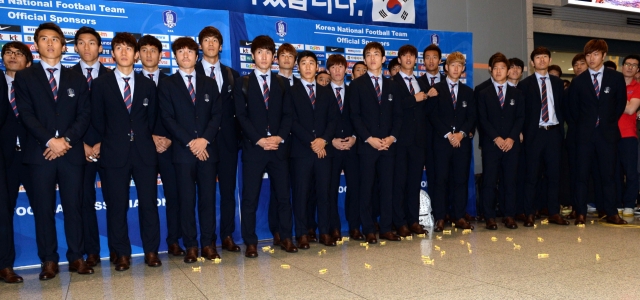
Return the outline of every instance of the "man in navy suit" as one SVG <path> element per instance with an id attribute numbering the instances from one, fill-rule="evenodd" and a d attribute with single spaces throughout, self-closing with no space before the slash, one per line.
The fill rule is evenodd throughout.
<path id="1" fill-rule="evenodd" d="M 375 184 L 380 186 L 380 222 L 380 238 L 392 241 L 400 241 L 400 237 L 391 231 L 393 210 L 392 201 L 392 188 L 394 164 L 397 137 L 399 137 L 402 124 L 402 107 L 395 82 L 382 76 L 382 64 L 385 60 L 385 49 L 379 42 L 371 42 L 364 46 L 363 52 L 368 69 L 367 73 L 353 81 L 350 86 L 351 118 L 358 137 L 358 152 L 360 156 L 360 213 L 363 230 L 367 242 L 373 244 L 377 243 L 374 222 L 371 211 L 372 207 L 372 191 Z M 375 182 L 376 173 L 379 183 Z"/>
<path id="2" fill-rule="evenodd" d="M 0 230 L 0 274 L 0 278 L 8 283 L 19 283 L 24 280 L 13 271 L 13 266 L 15 259 L 15 252 L 13 222 L 13 215 L 19 193 L 19 188 L 22 183 L 29 199 L 33 198 L 33 189 L 29 175 L 28 166 L 23 163 L 23 151 L 21 143 L 27 142 L 26 130 L 20 121 L 16 103 L 16 96 L 14 82 L 16 72 L 24 69 L 32 64 L 33 58 L 31 51 L 26 45 L 18 41 L 6 43 L 2 48 L 2 59 L 6 69 L 6 74 L 0 73 L 0 129 L 0 150 L 2 154 L 0 161 L 0 192 L 3 196 L 0 202 L 0 222 L 6 222 L 6 230 Z M 3 185 L 6 177 L 6 186 Z"/>
<path id="3" fill-rule="evenodd" d="M 315 79 L 317 68 L 317 59 L 315 53 L 308 51 L 304 51 L 298 54 L 297 63 L 301 78 L 300 82 L 295 83 L 291 89 L 292 101 L 294 112 L 294 120 L 291 128 L 292 136 L 291 159 L 292 169 L 293 203 L 296 233 L 296 237 L 299 249 L 309 249 L 307 211 L 312 179 L 316 188 L 315 195 L 317 199 L 317 221 L 320 233 L 319 242 L 327 246 L 336 246 L 336 241 L 330 233 L 329 204 L 329 185 L 333 150 L 326 145 L 334 138 L 339 110 L 331 90 L 318 84 Z"/>
<path id="4" fill-rule="evenodd" d="M 162 187 L 165 199 L 167 234 L 166 242 L 168 246 L 168 253 L 174 256 L 185 256 L 185 251 L 180 246 L 179 241 L 182 237 L 182 233 L 180 223 L 180 207 L 178 195 L 178 187 L 175 169 L 173 163 L 173 152 L 171 136 L 162 122 L 162 117 L 158 107 L 156 120 L 154 130 L 152 137 L 158 154 L 158 169 L 162 182 Z M 169 77 L 158 66 L 163 54 L 161 42 L 155 37 L 151 35 L 146 35 L 138 40 L 140 60 L 143 66 L 141 73 L 146 77 L 153 80 L 156 86 L 160 83 L 162 79 Z"/>
<path id="5" fill-rule="evenodd" d="M 257 247 L 258 238 L 255 232 L 256 224 L 256 213 L 263 176 L 265 168 L 274 187 L 278 203 L 278 211 L 280 243 L 281 248 L 288 252 L 298 252 L 291 239 L 292 222 L 291 215 L 288 152 L 286 143 L 291 143 L 289 136 L 293 120 L 293 116 L 290 87 L 285 82 L 283 77 L 271 73 L 271 67 L 275 52 L 275 43 L 270 37 L 263 35 L 257 37 L 252 41 L 251 48 L 252 56 L 255 62 L 255 71 L 236 81 L 234 96 L 237 117 L 243 132 L 242 153 L 242 166 L 243 182 L 241 208 L 241 228 L 243 239 L 246 245 L 245 257 L 254 258 L 258 256 Z"/>
<path id="6" fill-rule="evenodd" d="M 603 204 L 607 222 L 614 224 L 628 224 L 617 214 L 614 174 L 616 160 L 617 144 L 621 137 L 618 122 L 625 109 L 627 97 L 626 83 L 622 74 L 604 67 L 603 63 L 608 49 L 607 43 L 601 39 L 592 39 L 584 46 L 584 53 L 589 69 L 575 78 L 570 87 L 569 96 L 569 111 L 576 127 L 576 133 L 578 170 L 576 209 L 577 215 L 575 221 L 576 225 L 585 223 L 587 192 L 587 186 L 592 163 L 599 164 L 600 179 L 604 196 Z"/>
<path id="7" fill-rule="evenodd" d="M 90 119 L 90 106 L 88 85 L 84 76 L 63 67 L 60 62 L 64 46 L 64 36 L 59 26 L 53 23 L 43 23 L 36 29 L 34 36 L 41 61 L 17 73 L 14 81 L 16 93 L 17 108 L 28 135 L 25 145 L 24 162 L 29 165 L 32 182 L 38 182 L 38 188 L 34 190 L 33 199 L 30 199 L 35 221 L 38 255 L 42 263 L 42 271 L 39 276 L 40 280 L 53 279 L 59 271 L 55 220 L 56 194 L 56 182 L 58 185 L 63 209 L 65 234 L 68 249 L 66 256 L 69 262 L 69 271 L 81 274 L 93 274 L 93 269 L 87 265 L 83 258 L 83 239 L 82 220 L 82 189 L 83 169 L 86 162 L 82 145 L 82 138 L 89 125 Z"/>
<path id="8" fill-rule="evenodd" d="M 341 231 L 340 216 L 338 210 L 338 201 L 341 173 L 344 171 L 345 180 L 347 187 L 345 198 L 345 216 L 348 223 L 350 239 L 359 240 L 365 239 L 360 230 L 361 223 L 359 215 L 359 166 L 356 143 L 357 139 L 351 123 L 350 112 L 350 90 L 344 81 L 347 65 L 346 59 L 341 54 L 331 54 L 327 60 L 326 66 L 331 76 L 331 81 L 330 85 L 340 112 L 338 116 L 336 127 L 336 132 L 330 146 L 334 154 L 332 164 L 331 178 L 329 191 L 330 215 L 330 226 L 333 237 L 337 239 Z"/>
<path id="9" fill-rule="evenodd" d="M 540 177 L 540 171 L 543 165 L 546 169 L 546 177 L 548 181 L 548 188 L 547 205 L 549 213 L 548 222 L 560 225 L 566 225 L 570 224 L 559 213 L 559 179 L 561 160 L 561 150 L 564 130 L 563 126 L 566 114 L 564 108 L 563 83 L 561 79 L 549 74 L 547 69 L 551 61 L 551 53 L 546 47 L 537 47 L 530 55 L 531 63 L 535 72 L 531 75 L 519 82 L 517 88 L 521 90 L 525 99 L 525 120 L 522 131 L 523 135 L 523 144 L 525 151 L 526 170 L 525 197 L 523 206 L 526 217 L 524 227 L 532 227 L 535 220 L 536 204 L 536 190 Z"/>
<path id="10" fill-rule="evenodd" d="M 520 91 L 516 88 L 507 85 L 507 76 L 509 61 L 503 53 L 496 53 L 490 59 L 491 63 L 490 68 L 492 85 L 480 92 L 478 99 L 478 109 L 479 125 L 483 132 L 481 137 L 483 168 L 483 179 L 482 200 L 486 221 L 486 228 L 490 230 L 497 230 L 495 206 L 496 199 L 495 194 L 495 188 L 500 170 L 503 176 L 503 180 L 501 193 L 505 193 L 504 202 L 504 223 L 507 228 L 516 229 L 517 225 L 515 221 L 516 181 L 520 143 L 519 137 L 524 121 L 524 101 Z"/>
<path id="11" fill-rule="evenodd" d="M 429 87 L 428 94 L 433 89 L 437 94 L 437 90 L 433 87 L 438 83 L 446 80 L 446 76 L 440 73 L 439 67 L 441 62 L 442 53 L 440 48 L 436 44 L 431 44 L 424 49 L 423 54 L 423 61 L 426 73 L 419 78 Z M 435 154 L 433 150 L 434 136 L 434 130 L 431 122 L 426 122 L 426 127 L 425 131 L 426 135 L 425 162 L 424 167 L 425 167 L 427 183 L 427 190 L 430 197 L 433 197 L 435 184 Z"/>
<path id="12" fill-rule="evenodd" d="M 85 166 L 83 184 L 83 221 L 84 243 L 84 252 L 87 256 L 86 261 L 88 265 L 92 267 L 100 263 L 100 242 L 98 226 L 95 207 L 96 197 L 96 173 L 100 175 L 101 180 L 104 178 L 103 169 L 99 167 L 97 161 L 100 157 L 100 138 L 94 127 L 90 125 L 83 139 L 85 156 L 88 163 Z M 87 83 L 91 92 L 92 82 L 100 76 L 105 74 L 109 71 L 99 60 L 99 55 L 103 50 L 100 35 L 91 27 L 84 26 L 76 31 L 74 42 L 75 43 L 74 50 L 80 57 L 80 62 L 72 67 L 71 69 L 83 75 L 87 78 Z M 108 241 L 111 246 L 112 239 L 110 233 L 108 233 Z M 114 254 L 113 248 L 109 245 L 110 254 Z M 112 262 L 116 256 L 110 255 Z M 110 214 L 109 209 L 106 214 Z M 104 199 L 104 190 L 102 190 Z"/>
<path id="13" fill-rule="evenodd" d="M 239 130 L 235 116 L 235 104 L 233 100 L 233 87 L 240 74 L 220 62 L 219 53 L 222 49 L 223 37 L 218 29 L 209 25 L 200 31 L 198 40 L 203 54 L 202 60 L 197 63 L 195 68 L 197 73 L 214 79 L 221 98 L 222 119 L 218 136 L 215 142 L 219 158 L 217 168 L 217 179 L 219 184 L 220 194 L 220 237 L 223 249 L 232 252 L 240 252 L 240 247 L 236 245 L 232 237 L 235 227 L 236 204 L 235 197 L 238 151 Z"/>
<path id="14" fill-rule="evenodd" d="M 447 73 L 447 79 L 435 85 L 438 95 L 430 120 L 434 128 L 434 152 L 439 155 L 436 165 L 434 194 L 432 200 L 433 214 L 436 221 L 434 232 L 443 232 L 446 207 L 447 189 L 451 195 L 453 212 L 452 220 L 457 220 L 454 226 L 464 229 L 473 229 L 472 225 L 467 222 L 464 217 L 467 201 L 467 197 L 471 144 L 471 140 L 468 134 L 475 122 L 476 116 L 475 100 L 472 89 L 464 84 L 459 80 L 465 68 L 466 60 L 460 52 L 452 52 L 447 58 L 445 66 Z M 451 179 L 454 184 L 449 184 Z"/>
<path id="15" fill-rule="evenodd" d="M 128 232 L 127 212 L 129 208 L 130 183 L 132 176 L 136 186 L 138 203 L 138 216 L 140 223 L 140 235 L 142 239 L 146 265 L 156 267 L 163 265 L 158 257 L 158 249 L 160 241 L 160 227 L 157 206 L 157 156 L 154 142 L 151 135 L 156 121 L 156 88 L 154 82 L 143 75 L 134 72 L 133 66 L 138 57 L 138 46 L 134 36 L 129 33 L 118 33 L 112 40 L 112 55 L 117 65 L 115 70 L 96 79 L 92 85 L 92 123 L 101 138 L 101 157 L 99 162 L 104 170 L 103 187 L 109 191 L 106 198 L 109 211 L 107 223 L 110 229 L 111 244 L 116 253 L 115 271 L 124 271 L 129 269 L 131 262 L 131 245 Z"/>
<path id="16" fill-rule="evenodd" d="M 418 80 L 414 74 L 414 69 L 418 53 L 416 48 L 411 45 L 404 45 L 398 49 L 398 55 L 400 70 L 391 78 L 397 83 L 399 99 L 403 109 L 402 129 L 398 138 L 395 161 L 393 189 L 393 221 L 398 235 L 405 237 L 414 234 L 425 234 L 426 232 L 419 223 L 420 197 L 421 184 L 427 144 L 427 140 L 431 135 L 427 134 L 427 123 L 428 108 L 432 109 L 434 105 L 428 105 L 427 98 L 436 96 L 436 90 L 425 84 L 423 80 Z"/>
<path id="17" fill-rule="evenodd" d="M 216 80 L 195 72 L 198 44 L 190 38 L 179 38 L 171 45 L 179 67 L 179 71 L 163 80 L 159 85 L 159 101 L 163 122 L 171 137 L 173 150 L 173 162 L 175 167 L 179 189 L 178 193 L 180 204 L 180 219 L 184 245 L 186 249 L 185 263 L 194 263 L 198 259 L 198 248 L 196 218 L 196 191 L 197 193 L 197 208 L 200 236 L 201 256 L 209 260 L 221 258 L 216 249 L 216 216 L 215 207 L 216 191 L 215 178 L 218 153 L 215 140 L 218 136 L 222 116 L 220 99 Z"/>

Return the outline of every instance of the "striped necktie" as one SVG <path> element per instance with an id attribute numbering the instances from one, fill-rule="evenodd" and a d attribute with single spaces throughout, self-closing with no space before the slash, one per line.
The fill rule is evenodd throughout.
<path id="1" fill-rule="evenodd" d="M 196 97 L 194 87 L 192 83 L 191 78 L 194 76 L 192 75 L 186 75 L 186 76 L 188 80 L 188 91 L 193 104 L 195 105 L 196 103 Z"/>
<path id="2" fill-rule="evenodd" d="M 415 91 L 414 88 L 412 84 L 412 77 L 405 77 L 403 78 L 409 82 L 409 84 L 408 82 L 410 89 L 410 93 L 412 96 L 415 95 Z"/>
<path id="3" fill-rule="evenodd" d="M 54 76 L 54 72 L 58 70 L 57 68 L 47 68 L 46 70 L 50 73 L 49 82 L 51 88 L 52 94 L 53 92 L 54 101 L 57 102 L 57 94 L 58 90 L 56 81 Z"/>
<path id="4" fill-rule="evenodd" d="M 267 80 L 267 75 L 260 75 L 263 79 L 263 98 L 265 105 L 266 109 L 268 110 L 269 91 L 269 87 L 266 80 Z"/>
<path id="5" fill-rule="evenodd" d="M 499 86 L 498 87 L 499 91 L 498 92 L 498 96 L 500 104 L 500 107 L 503 108 L 504 104 L 504 100 L 505 100 L 503 92 L 503 86 L 501 85 Z"/>
<path id="6" fill-rule="evenodd" d="M 15 89 L 12 80 L 11 84 L 10 93 L 10 104 L 16 117 L 20 116 L 19 115 L 18 110 L 16 104 L 15 93 Z"/>
<path id="7" fill-rule="evenodd" d="M 375 84 L 374 86 L 377 97 L 378 103 L 381 104 L 381 89 L 378 81 L 379 77 L 373 76 L 370 77 L 375 80 Z"/>
<path id="8" fill-rule="evenodd" d="M 593 74 L 593 83 L 595 92 L 598 99 L 599 99 L 600 93 L 600 89 L 599 84 L 597 78 L 600 73 L 601 72 L 598 72 Z M 599 125 L 599 117 L 598 115 L 596 123 L 596 127 L 600 126 Z"/>
<path id="9" fill-rule="evenodd" d="M 343 109 L 343 102 L 341 94 L 341 91 L 342 87 L 337 87 L 335 88 L 336 92 L 336 96 L 339 108 L 340 108 L 340 112 L 342 113 Z"/>
<path id="10" fill-rule="evenodd" d="M 437 77 L 430 77 L 431 81 L 431 84 L 429 85 L 434 86 L 436 78 Z"/>
<path id="11" fill-rule="evenodd" d="M 88 85 L 90 91 L 91 89 L 91 85 L 93 80 L 92 73 L 93 68 L 86 68 L 87 72 L 87 83 Z"/>
<path id="12" fill-rule="evenodd" d="M 458 84 L 454 83 L 453 83 L 449 85 L 451 85 L 451 89 L 450 91 L 452 100 L 453 108 L 456 109 L 457 101 L 455 91 L 455 86 Z"/>
<path id="13" fill-rule="evenodd" d="M 548 105 L 547 98 L 547 90 L 546 81 L 547 77 L 540 77 L 541 82 L 542 80 L 541 87 L 542 91 L 541 92 L 541 99 L 542 97 L 541 106 L 542 106 L 541 111 L 541 118 L 545 123 L 549 121 Z"/>
<path id="14" fill-rule="evenodd" d="M 121 79 L 123 79 L 125 83 L 124 92 L 124 102 L 129 113 L 131 112 L 132 101 L 130 85 L 129 84 L 130 77 L 124 77 Z"/>
<path id="15" fill-rule="evenodd" d="M 314 85 L 312 84 L 308 84 L 307 86 L 309 90 L 309 96 L 311 103 L 313 109 L 315 110 L 315 105 L 316 97 L 314 91 Z"/>
<path id="16" fill-rule="evenodd" d="M 215 66 L 211 66 L 211 70 L 210 77 L 211 78 L 215 80 L 216 80 L 216 76 L 214 72 L 215 68 Z"/>

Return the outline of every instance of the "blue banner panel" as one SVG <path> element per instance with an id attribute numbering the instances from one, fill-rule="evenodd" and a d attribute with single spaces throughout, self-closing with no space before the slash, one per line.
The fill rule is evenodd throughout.
<path id="1" fill-rule="evenodd" d="M 135 0 L 122 0 L 129 2 L 149 2 L 163 5 L 224 10 L 235 12 L 275 16 L 301 18 L 315 20 L 333 21 L 344 23 L 348 23 L 428 29 L 427 17 L 427 0 L 237 0 L 233 1 L 217 0 L 208 1 L 194 0 L 157 0 L 153 1 Z"/>

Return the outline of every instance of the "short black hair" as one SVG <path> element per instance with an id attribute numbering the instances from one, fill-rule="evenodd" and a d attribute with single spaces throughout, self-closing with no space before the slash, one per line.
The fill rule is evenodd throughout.
<path id="1" fill-rule="evenodd" d="M 622 64 L 624 65 L 628 59 L 633 59 L 639 62 L 640 64 L 640 56 L 636 54 L 631 54 L 629 55 L 628 55 L 623 59 Z"/>
<path id="2" fill-rule="evenodd" d="M 435 51 L 438 53 L 438 57 L 441 61 L 442 56 L 442 52 L 440 48 L 436 45 L 434 44 L 432 44 L 428 46 L 423 50 L 423 57 L 424 57 L 427 51 Z"/>
<path id="3" fill-rule="evenodd" d="M 131 33 L 125 32 L 118 32 L 114 37 L 111 42 L 112 49 L 115 45 L 121 44 L 134 48 L 134 51 L 137 52 L 139 51 L 138 44 L 135 38 Z"/>
<path id="4" fill-rule="evenodd" d="M 1 56 L 3 57 L 4 56 L 6 51 L 11 47 L 16 49 L 25 56 L 27 63 L 32 63 L 33 61 L 33 55 L 30 50 L 28 46 L 23 43 L 19 41 L 11 41 L 11 42 L 4 44 L 1 51 Z"/>
<path id="5" fill-rule="evenodd" d="M 272 38 L 266 35 L 259 35 L 253 39 L 251 46 L 251 53 L 254 54 L 259 49 L 265 49 L 271 51 L 273 55 L 276 55 L 275 44 L 275 43 Z"/>
<path id="6" fill-rule="evenodd" d="M 39 39 L 39 35 L 42 31 L 43 30 L 51 30 L 57 33 L 62 44 L 64 46 L 66 45 L 65 40 L 64 34 L 60 27 L 56 24 L 51 22 L 46 22 L 48 23 L 41 23 L 35 31 L 34 33 L 34 37 L 36 42 L 36 45 Z"/>
<path id="7" fill-rule="evenodd" d="M 558 65 L 551 65 L 549 66 L 547 71 L 549 72 L 550 71 L 557 71 L 559 74 L 558 78 L 559 77 L 561 77 L 563 73 L 561 67 Z"/>
<path id="8" fill-rule="evenodd" d="M 96 39 L 99 45 L 101 45 L 101 37 L 99 33 L 93 28 L 86 26 L 82 27 L 76 31 L 74 39 L 74 43 L 77 47 L 79 36 L 83 34 L 89 34 L 93 35 Z"/>
<path id="9" fill-rule="evenodd" d="M 396 58 L 391 59 L 388 64 L 388 69 L 390 70 L 396 66 L 399 66 L 400 64 L 399 60 L 396 56 Z M 409 53 L 408 51 L 407 53 Z"/>
<path id="10" fill-rule="evenodd" d="M 530 57 L 532 62 L 533 61 L 534 61 L 535 56 L 540 55 L 547 55 L 550 59 L 551 57 L 551 53 L 549 49 L 543 46 L 539 46 L 532 51 Z"/>
<path id="11" fill-rule="evenodd" d="M 614 69 L 612 70 L 617 70 L 617 64 L 615 62 L 611 61 L 606 61 L 603 63 L 604 67 Z"/>
<path id="12" fill-rule="evenodd" d="M 208 37 L 213 37 L 217 39 L 218 39 L 220 45 L 223 45 L 223 39 L 222 35 L 219 30 L 215 27 L 211 26 L 205 26 L 200 32 L 198 37 L 198 41 L 201 45 L 203 43 L 203 39 L 207 38 Z"/>
<path id="13" fill-rule="evenodd" d="M 172 45 L 172 50 L 174 55 L 176 55 L 177 51 L 186 48 L 190 50 L 195 51 L 196 55 L 196 59 L 197 57 L 198 49 L 198 45 L 192 38 L 186 37 L 182 37 L 175 40 Z"/>
<path id="14" fill-rule="evenodd" d="M 299 64 L 302 58 L 309 57 L 313 58 L 316 63 L 318 62 L 316 54 L 310 51 L 306 50 L 304 51 L 302 51 L 297 54 L 296 62 Z"/>
<path id="15" fill-rule="evenodd" d="M 353 66 L 352 69 L 356 69 L 354 68 L 358 65 L 362 65 L 366 67 L 366 63 L 365 65 L 364 61 L 360 61 L 356 62 Z"/>
<path id="16" fill-rule="evenodd" d="M 513 66 L 517 66 L 524 70 L 524 62 L 520 59 L 516 57 L 509 59 L 509 68 L 511 68 Z"/>
<path id="17" fill-rule="evenodd" d="M 155 36 L 151 35 L 145 35 L 138 40 L 138 47 L 140 50 L 143 46 L 147 46 L 147 45 L 156 47 L 159 53 L 160 52 L 162 51 L 162 43 Z"/>

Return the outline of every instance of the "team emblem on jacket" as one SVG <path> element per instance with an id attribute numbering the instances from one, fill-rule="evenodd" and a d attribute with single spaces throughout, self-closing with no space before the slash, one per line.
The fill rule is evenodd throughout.
<path id="1" fill-rule="evenodd" d="M 610 88 L 609 87 L 605 87 L 604 92 L 605 93 L 609 94 L 608 93 L 610 92 Z"/>
<path id="2" fill-rule="evenodd" d="M 394 95 L 390 94 L 388 96 L 388 101 L 392 101 L 393 100 L 393 96 Z"/>
<path id="3" fill-rule="evenodd" d="M 510 105 L 513 106 L 515 105 L 515 100 L 514 99 L 510 99 Z"/>
<path id="4" fill-rule="evenodd" d="M 209 102 L 209 95 L 207 94 L 205 94 L 204 99 L 205 102 Z"/>
<path id="5" fill-rule="evenodd" d="M 467 102 L 465 101 L 462 102 L 462 107 L 466 108 L 467 106 Z"/>
<path id="6" fill-rule="evenodd" d="M 68 92 L 68 96 L 70 97 L 74 97 L 75 95 L 74 89 L 70 88 L 66 91 Z"/>
<path id="7" fill-rule="evenodd" d="M 143 102 L 143 106 L 147 107 L 148 105 L 148 100 L 149 102 L 148 98 L 144 98 Z"/>

